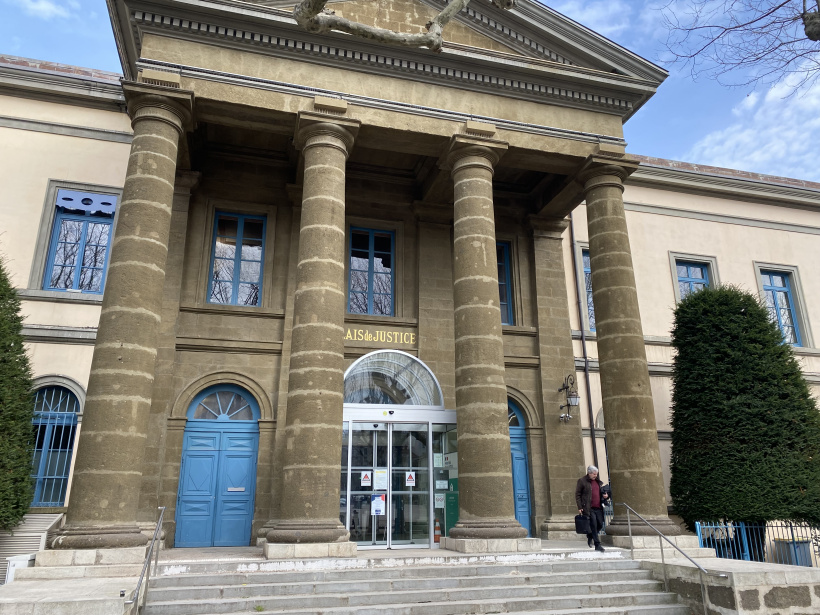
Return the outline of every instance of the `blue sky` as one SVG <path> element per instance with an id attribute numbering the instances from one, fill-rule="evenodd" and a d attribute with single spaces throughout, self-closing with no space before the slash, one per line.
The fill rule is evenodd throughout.
<path id="1" fill-rule="evenodd" d="M 626 124 L 625 130 L 630 152 L 645 155 L 816 181 L 820 181 L 820 165 L 816 165 L 812 144 L 820 142 L 820 86 L 801 95 L 786 97 L 790 90 L 786 86 L 760 87 L 756 90 L 726 88 L 706 78 L 695 82 L 684 67 L 666 66 L 671 73 L 654 98 Z M 117 72 L 121 70 L 104 0 L 0 0 L 0 52 Z M 670 0 L 544 0 L 546 4 L 655 63 L 662 63 L 665 32 L 659 8 Z"/>

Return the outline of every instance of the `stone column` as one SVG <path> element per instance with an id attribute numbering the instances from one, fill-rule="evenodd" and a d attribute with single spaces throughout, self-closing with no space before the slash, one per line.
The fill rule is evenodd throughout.
<path id="1" fill-rule="evenodd" d="M 173 201 L 169 232 L 169 238 L 161 313 L 161 322 L 158 335 L 151 409 L 148 424 L 148 431 L 152 436 L 146 446 L 138 518 L 142 530 L 152 534 L 156 524 L 157 508 L 163 502 L 168 506 L 164 517 L 165 529 L 173 528 L 177 493 L 169 490 L 169 481 L 163 479 L 163 470 L 165 466 L 168 418 L 174 394 L 174 370 L 176 354 L 176 337 L 185 250 L 188 233 L 188 219 L 191 196 L 200 179 L 200 173 L 191 171 L 178 171 L 175 180 Z"/>
<path id="2" fill-rule="evenodd" d="M 526 531 L 515 519 L 514 510 L 502 326 L 500 313 L 492 179 L 494 166 L 506 150 L 506 144 L 489 139 L 456 136 L 451 143 L 447 160 L 454 182 L 454 281 L 455 381 L 458 439 L 459 521 L 450 533 L 450 539 L 512 539 L 525 537 Z M 447 548 L 459 548 L 452 541 L 448 539 Z"/>
<path id="3" fill-rule="evenodd" d="M 348 542 L 349 533 L 339 521 L 339 510 L 343 407 L 345 283 L 345 170 L 346 160 L 359 126 L 358 122 L 312 113 L 300 113 L 296 143 L 304 155 L 304 180 L 289 370 L 279 520 L 267 534 L 266 557 L 340 556 L 355 553 L 355 543 Z"/>
<path id="4" fill-rule="evenodd" d="M 560 406 L 566 403 L 566 396 L 558 391 L 567 375 L 575 375 L 574 351 L 572 341 L 563 252 L 563 234 L 569 224 L 567 219 L 530 218 L 533 234 L 533 260 L 535 281 L 541 389 L 540 393 L 544 411 L 546 462 L 544 466 L 548 487 L 548 513 L 540 527 L 542 538 L 557 539 L 575 539 L 574 516 L 578 513 L 574 495 L 576 482 L 585 472 L 580 418 L 576 416 L 569 422 L 559 422 Z"/>
<path id="5" fill-rule="evenodd" d="M 681 529 L 668 518 L 655 418 L 632 260 L 623 202 L 623 182 L 629 171 L 621 166 L 602 164 L 589 168 L 581 174 L 586 199 L 592 278 L 593 301 L 595 306 L 597 340 L 610 476 L 615 502 L 627 503 L 666 534 L 679 534 Z M 607 535 L 624 535 L 628 532 L 625 509 L 615 506 L 615 520 L 607 528 Z M 633 524 L 632 534 L 651 533 L 650 529 L 641 524 Z"/>
<path id="6" fill-rule="evenodd" d="M 148 440 L 147 428 L 153 388 L 179 140 L 190 120 L 192 93 L 127 82 L 124 86 L 134 133 L 118 217 L 110 253 L 106 285 L 95 346 L 67 516 L 67 525 L 54 542 L 53 548 L 103 548 L 140 546 L 149 540 L 137 527 L 138 504 L 142 475 L 141 469 Z"/>

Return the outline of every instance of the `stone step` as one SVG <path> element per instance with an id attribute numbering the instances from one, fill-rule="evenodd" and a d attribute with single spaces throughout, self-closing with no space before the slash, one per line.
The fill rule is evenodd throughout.
<path id="1" fill-rule="evenodd" d="M 447 584 L 448 579 L 409 582 L 403 581 L 391 583 L 370 582 L 342 583 L 335 582 L 304 586 L 262 584 L 220 587 L 179 588 L 150 591 L 150 603 L 180 601 L 205 601 L 260 598 L 286 600 L 296 597 L 306 606 L 316 599 L 330 595 L 346 596 L 349 604 L 370 604 L 380 601 L 386 603 L 397 602 L 422 601 L 432 595 L 445 596 L 447 600 L 474 599 L 500 597 L 565 595 L 587 591 L 591 593 L 604 593 L 648 591 L 660 590 L 660 582 L 647 578 L 626 581 L 614 580 L 604 577 L 589 583 L 579 583 L 577 578 L 553 583 L 545 583 L 540 579 L 513 579 L 479 578 L 475 583 Z"/>
<path id="2" fill-rule="evenodd" d="M 67 566 L 30 567 L 15 570 L 15 581 L 84 578 L 106 578 L 129 577 L 139 577 L 143 567 L 142 564 L 124 564 L 120 565 Z"/>
<path id="3" fill-rule="evenodd" d="M 710 548 L 688 548 L 683 550 L 690 558 L 697 559 L 701 559 L 716 558 L 715 550 Z M 634 554 L 635 560 L 661 559 L 661 552 L 660 548 L 643 548 L 639 549 L 635 548 Z M 663 551 L 663 556 L 665 560 L 675 559 L 682 560 L 686 558 L 680 552 L 670 546 L 665 545 Z"/>
<path id="4" fill-rule="evenodd" d="M 425 602 L 362 604 L 345 604 L 347 597 L 338 596 L 334 605 L 331 596 L 323 597 L 322 604 L 314 604 L 307 608 L 295 598 L 289 606 L 278 601 L 262 599 L 219 601 L 221 602 L 151 603 L 145 607 L 145 615 L 223 615 L 227 613 L 252 612 L 282 615 L 443 615 L 453 615 L 536 612 L 541 614 L 564 610 L 576 613 L 588 613 L 587 609 L 615 609 L 614 613 L 631 612 L 626 608 L 645 607 L 641 614 L 658 613 L 688 615 L 688 610 L 681 609 L 674 594 L 654 591 L 634 593 L 593 594 L 587 593 L 566 596 L 496 597 L 491 599 L 451 601 L 441 600 L 441 595 L 436 595 L 437 600 Z M 660 611 L 667 606 L 677 608 L 669 611 Z"/>
<path id="5" fill-rule="evenodd" d="M 168 599 L 187 599 L 191 596 L 210 597 L 215 595 L 228 596 L 233 588 L 251 592 L 255 595 L 290 595 L 294 594 L 347 593 L 367 591 L 389 591 L 411 589 L 439 590 L 444 589 L 492 586 L 553 585 L 578 583 L 578 573 L 557 573 L 515 574 L 491 576 L 451 576 L 442 571 L 441 576 L 428 578 L 368 579 L 316 581 L 295 583 L 277 578 L 273 575 L 261 573 L 236 584 L 236 579 L 227 576 L 216 579 L 198 576 L 194 579 L 183 580 L 198 580 L 197 584 L 168 585 L 158 586 L 152 581 L 151 586 L 152 600 L 160 601 Z M 595 579 L 602 582 L 622 582 L 651 580 L 652 576 L 650 571 L 645 570 L 597 571 Z M 231 582 L 217 583 L 222 580 Z"/>
<path id="6" fill-rule="evenodd" d="M 186 583 L 185 579 L 192 579 L 198 576 L 208 577 L 233 575 L 236 582 L 245 583 L 255 575 L 261 574 L 278 575 L 282 582 L 306 582 L 326 580 L 359 579 L 371 579 L 376 573 L 382 578 L 434 577 L 441 576 L 443 567 L 449 576 L 473 576 L 477 575 L 550 572 L 579 572 L 599 570 L 632 570 L 641 568 L 639 563 L 619 556 L 612 557 L 592 556 L 587 559 L 577 559 L 554 557 L 529 561 L 503 563 L 478 561 L 475 557 L 462 561 L 461 557 L 438 561 L 434 558 L 420 559 L 415 563 L 407 563 L 403 560 L 344 560 L 328 563 L 328 559 L 312 562 L 238 561 L 160 562 L 158 569 L 152 575 L 152 582 L 159 586 Z"/>

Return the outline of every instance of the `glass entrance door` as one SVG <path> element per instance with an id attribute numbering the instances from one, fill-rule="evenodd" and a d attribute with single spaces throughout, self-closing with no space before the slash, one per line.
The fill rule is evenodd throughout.
<path id="1" fill-rule="evenodd" d="M 351 539 L 361 548 L 373 547 L 392 548 L 417 548 L 430 546 L 432 533 L 430 489 L 431 474 L 430 423 L 381 423 L 352 421 L 350 429 L 345 430 L 348 458 L 342 460 L 347 471 L 343 473 L 342 508 L 346 525 L 351 534 Z"/>

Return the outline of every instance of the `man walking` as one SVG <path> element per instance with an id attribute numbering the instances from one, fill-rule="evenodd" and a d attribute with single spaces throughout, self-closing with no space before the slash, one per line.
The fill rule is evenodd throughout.
<path id="1" fill-rule="evenodd" d="M 605 550 L 600 543 L 599 533 L 604 524 L 604 517 L 603 508 L 605 493 L 602 497 L 602 482 L 598 477 L 598 468 L 591 465 L 587 467 L 587 474 L 579 479 L 576 486 L 575 494 L 576 504 L 580 514 L 590 517 L 590 527 L 591 533 L 587 535 L 589 548 L 594 546 L 596 551 L 604 552 Z"/>

